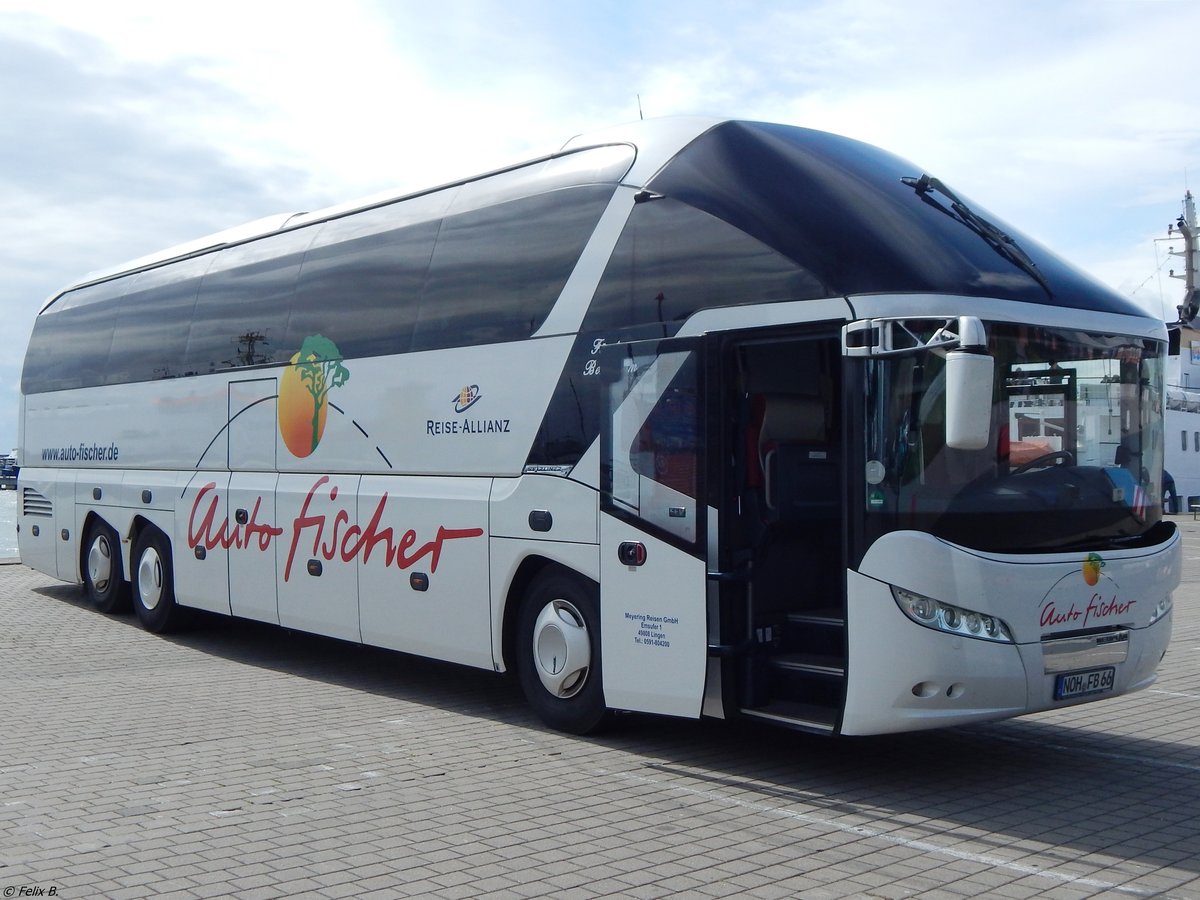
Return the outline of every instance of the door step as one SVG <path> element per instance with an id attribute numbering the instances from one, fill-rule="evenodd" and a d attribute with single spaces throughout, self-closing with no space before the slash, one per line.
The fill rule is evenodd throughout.
<path id="1" fill-rule="evenodd" d="M 824 676 L 832 678 L 844 678 L 845 670 L 843 661 L 837 657 L 808 653 L 788 653 L 769 657 L 769 667 L 790 672 Z"/>
<path id="2" fill-rule="evenodd" d="M 823 626 L 833 628 L 841 628 L 845 626 L 845 620 L 843 612 L 835 607 L 824 609 L 814 609 L 788 613 L 787 618 L 789 623 L 797 625 Z"/>
<path id="3" fill-rule="evenodd" d="M 832 734 L 836 728 L 837 710 L 828 707 L 791 701 L 779 700 L 760 708 L 742 709 L 741 713 L 746 716 L 766 720 L 809 732 L 824 734 Z"/>

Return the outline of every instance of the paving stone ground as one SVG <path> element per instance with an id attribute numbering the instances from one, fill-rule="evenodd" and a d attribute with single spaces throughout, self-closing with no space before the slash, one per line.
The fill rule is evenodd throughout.
<path id="1" fill-rule="evenodd" d="M 1001 723 L 912 735 L 833 741 L 748 725 L 629 716 L 602 737 L 578 738 L 547 732 L 529 713 L 514 682 L 494 675 L 243 622 L 213 619 L 167 640 L 141 631 L 130 617 L 105 617 L 89 609 L 80 592 L 18 565 L 0 566 L 0 896 L 11 897 L 462 897 L 869 897 L 1200 897 L 1200 525 L 1184 515 L 1185 582 L 1176 596 L 1174 639 L 1157 685 L 1137 695 Z"/>

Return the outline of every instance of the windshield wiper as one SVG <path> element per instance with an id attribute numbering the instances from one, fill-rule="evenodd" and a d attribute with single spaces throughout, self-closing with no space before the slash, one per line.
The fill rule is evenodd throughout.
<path id="1" fill-rule="evenodd" d="M 978 235 L 999 254 L 1036 280 L 1050 298 L 1054 295 L 1046 279 L 1032 260 L 1010 235 L 973 211 L 939 180 L 924 173 L 919 178 L 902 177 L 901 181 L 914 189 L 921 199 L 936 209 L 960 222 Z M 934 191 L 944 195 L 951 203 L 949 210 L 928 195 Z"/>

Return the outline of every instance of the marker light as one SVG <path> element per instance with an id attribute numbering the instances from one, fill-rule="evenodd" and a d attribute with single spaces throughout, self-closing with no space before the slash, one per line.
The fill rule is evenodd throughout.
<path id="1" fill-rule="evenodd" d="M 989 641 L 1012 643 L 1013 639 L 1009 628 L 1002 620 L 985 614 L 944 603 L 892 585 L 891 590 L 900 609 L 914 622 L 943 632 Z"/>
<path id="2" fill-rule="evenodd" d="M 1172 600 L 1172 595 L 1168 594 L 1159 601 L 1151 615 L 1149 624 L 1153 624 L 1168 613 L 1171 609 L 1173 605 Z"/>

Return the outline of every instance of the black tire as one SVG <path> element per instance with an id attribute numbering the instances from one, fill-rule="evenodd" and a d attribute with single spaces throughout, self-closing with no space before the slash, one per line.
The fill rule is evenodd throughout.
<path id="1" fill-rule="evenodd" d="M 165 633 L 178 626 L 181 613 L 175 602 L 173 587 L 173 570 L 170 543 L 163 533 L 152 526 L 148 526 L 139 534 L 131 561 L 131 574 L 133 605 L 138 618 L 145 629 L 155 633 Z"/>
<path id="2" fill-rule="evenodd" d="M 124 578 L 120 541 L 115 531 L 101 520 L 94 520 L 87 529 L 81 562 L 81 566 L 85 590 L 93 606 L 102 613 L 115 613 L 129 610 L 130 586 Z"/>
<path id="3" fill-rule="evenodd" d="M 518 615 L 515 661 L 522 689 L 530 705 L 545 724 L 556 730 L 574 734 L 588 734 L 600 728 L 610 716 L 604 700 L 601 672 L 599 607 L 597 586 L 581 578 L 559 570 L 539 575 L 530 586 Z"/>
<path id="4" fill-rule="evenodd" d="M 83 586 L 92 605 L 100 612 L 126 612 L 130 606 L 130 584 L 125 579 L 125 569 L 121 562 L 121 540 L 107 523 L 97 520 L 90 524 L 83 546 L 83 557 L 78 568 L 83 569 Z"/>

